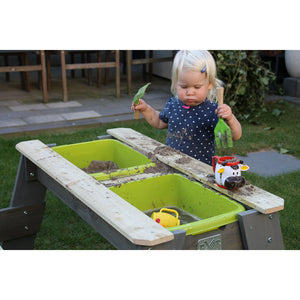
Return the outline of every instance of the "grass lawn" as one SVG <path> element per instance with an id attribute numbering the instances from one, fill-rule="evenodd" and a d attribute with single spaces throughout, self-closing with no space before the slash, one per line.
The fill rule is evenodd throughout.
<path id="1" fill-rule="evenodd" d="M 245 153 L 264 149 L 275 149 L 300 158 L 300 141 L 299 137 L 300 129 L 300 111 L 282 101 L 275 103 L 268 103 L 268 110 L 262 114 L 255 124 L 242 123 L 243 135 L 241 139 L 234 143 L 234 148 L 220 151 L 216 155 L 225 155 L 236 154 L 245 155 Z M 100 135 L 106 134 L 107 128 L 124 127 L 130 127 L 163 143 L 165 142 L 166 130 L 158 130 L 151 127 L 143 120 L 132 120 L 134 121 L 106 124 L 96 128 L 74 130 L 64 133 L 47 133 L 24 135 L 17 137 L 10 137 L 0 138 L 0 167 L 2 171 L 0 175 L 0 209 L 9 206 L 19 161 L 19 152 L 16 151 L 15 146 L 20 141 L 35 139 L 40 139 L 44 144 L 53 143 L 61 145 L 94 140 Z M 111 245 L 52 193 L 47 191 L 46 197 L 47 203 L 41 229 L 36 238 L 35 249 L 114 249 Z M 286 175 L 265 178 L 249 172 L 245 172 L 244 176 L 253 184 L 262 188 L 285 199 L 285 209 L 279 213 L 285 249 L 300 249 L 300 224 L 299 220 L 300 212 L 300 189 L 299 185 L 300 179 L 300 170 Z"/>

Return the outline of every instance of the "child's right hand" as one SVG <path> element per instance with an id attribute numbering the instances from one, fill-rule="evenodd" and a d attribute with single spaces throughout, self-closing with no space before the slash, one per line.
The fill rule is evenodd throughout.
<path id="1" fill-rule="evenodd" d="M 138 111 L 142 112 L 146 110 L 148 106 L 146 102 L 142 99 L 139 99 L 139 104 L 137 105 L 134 104 L 134 102 L 132 102 L 131 110 L 133 111 L 140 110 Z"/>

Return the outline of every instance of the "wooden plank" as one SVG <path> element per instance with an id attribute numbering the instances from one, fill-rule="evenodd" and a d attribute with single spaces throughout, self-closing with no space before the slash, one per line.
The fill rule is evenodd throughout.
<path id="1" fill-rule="evenodd" d="M 255 210 L 250 210 L 239 213 L 239 219 L 241 235 L 243 240 L 244 248 L 248 250 L 284 250 L 284 245 L 280 226 L 279 213 L 275 213 L 269 216 L 261 214 Z"/>
<path id="2" fill-rule="evenodd" d="M 282 210 L 284 207 L 284 199 L 281 198 L 262 189 L 250 184 L 248 184 L 243 187 L 233 191 L 227 190 L 219 187 L 215 182 L 213 171 L 211 166 L 201 162 L 191 157 L 162 144 L 134 130 L 127 128 L 116 128 L 107 130 L 107 133 L 127 144 L 133 147 L 137 150 L 145 154 L 147 153 L 149 158 L 153 155 L 160 161 L 185 174 L 189 175 L 199 181 L 243 204 L 255 209 L 264 214 L 267 214 Z"/>
<path id="3" fill-rule="evenodd" d="M 40 65 L 30 65 L 26 66 L 6 66 L 0 67 L 0 72 L 19 72 L 36 71 L 40 71 L 42 70 L 42 66 Z"/>
<path id="4" fill-rule="evenodd" d="M 164 174 L 162 173 L 142 173 L 140 174 L 136 174 L 125 177 L 116 178 L 105 180 L 101 180 L 101 182 L 104 186 L 108 187 L 121 185 L 122 184 L 133 181 L 142 180 L 155 177 L 161 176 Z"/>
<path id="5" fill-rule="evenodd" d="M 157 148 L 158 147 L 164 146 L 163 144 L 140 133 L 132 129 L 128 128 L 116 128 L 114 129 L 109 129 L 108 128 L 107 133 L 121 141 L 136 149 L 141 152 L 141 153 L 146 154 L 149 152 L 154 153 L 154 152 Z"/>
<path id="6" fill-rule="evenodd" d="M 53 150 L 38 140 L 32 140 L 19 143 L 15 148 L 35 164 L 52 178 L 86 205 L 107 222 L 133 243 L 138 245 L 151 246 L 163 243 L 168 241 L 173 240 L 174 236 L 171 232 L 161 226 L 148 217 L 142 212 L 133 206 L 93 178 L 61 156 Z"/>
<path id="7" fill-rule="evenodd" d="M 132 61 L 132 65 L 141 64 L 155 63 L 162 62 L 173 61 L 173 57 L 163 57 L 161 58 L 151 58 L 137 59 L 133 59 Z"/>
<path id="8" fill-rule="evenodd" d="M 90 63 L 68 64 L 67 63 L 65 68 L 68 70 L 82 69 L 86 69 L 103 68 L 109 68 L 116 67 L 116 63 L 114 62 L 100 62 L 98 63 Z"/>
<path id="9" fill-rule="evenodd" d="M 11 207 L 0 209 L 0 241 L 5 241 L 15 239 L 26 236 L 30 236 L 37 233 L 40 229 L 42 221 L 45 205 L 45 201 L 40 203 L 24 206 L 15 207 Z"/>

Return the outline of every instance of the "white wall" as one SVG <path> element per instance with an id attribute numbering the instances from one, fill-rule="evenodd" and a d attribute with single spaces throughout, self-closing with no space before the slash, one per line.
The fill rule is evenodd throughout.
<path id="1" fill-rule="evenodd" d="M 171 75 L 172 63 L 171 61 L 166 61 L 168 62 L 153 63 L 153 74 L 164 78 L 171 79 Z M 153 56 L 158 58 L 163 57 L 171 57 L 172 55 L 172 50 L 154 50 L 153 52 Z"/>

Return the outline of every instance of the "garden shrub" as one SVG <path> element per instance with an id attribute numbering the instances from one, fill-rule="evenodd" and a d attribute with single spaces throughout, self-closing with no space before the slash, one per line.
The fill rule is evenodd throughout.
<path id="1" fill-rule="evenodd" d="M 210 51 L 214 57 L 216 62 L 218 78 L 224 82 L 224 101 L 231 106 L 232 110 L 239 120 L 244 120 L 253 121 L 263 111 L 265 111 L 264 99 L 266 94 L 268 93 L 270 84 L 275 80 L 275 74 L 271 71 L 271 67 L 269 63 L 262 61 L 259 55 L 258 51 L 228 50 L 219 50 L 215 51 Z"/>

